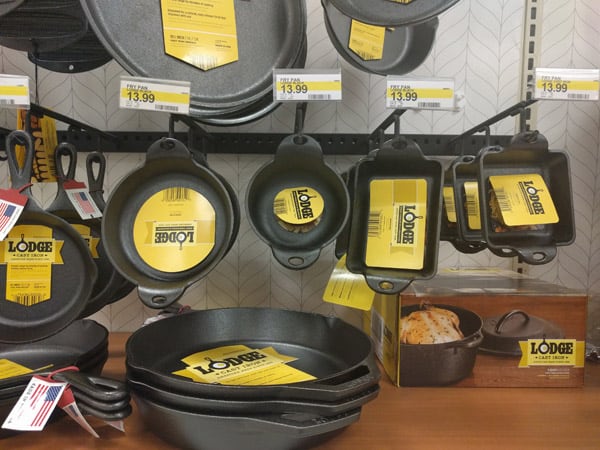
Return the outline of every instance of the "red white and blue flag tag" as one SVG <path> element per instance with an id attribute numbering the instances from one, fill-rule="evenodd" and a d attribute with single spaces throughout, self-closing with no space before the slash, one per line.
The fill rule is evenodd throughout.
<path id="1" fill-rule="evenodd" d="M 64 189 L 66 194 L 74 208 L 76 209 L 80 217 L 84 220 L 102 217 L 102 213 L 91 197 L 85 183 L 78 182 L 73 180 L 69 180 L 63 184 Z"/>
<path id="2" fill-rule="evenodd" d="M 24 207 L 28 200 L 28 196 L 21 194 L 17 189 L 11 189 L 7 190 L 0 190 L 0 241 L 6 238 L 7 235 L 16 223 L 22 212 Z"/>
<path id="3" fill-rule="evenodd" d="M 50 381 L 35 376 L 31 378 L 29 383 L 19 399 L 3 423 L 2 428 L 25 431 L 39 431 L 43 429 L 59 401 L 67 384 L 62 382 Z"/>

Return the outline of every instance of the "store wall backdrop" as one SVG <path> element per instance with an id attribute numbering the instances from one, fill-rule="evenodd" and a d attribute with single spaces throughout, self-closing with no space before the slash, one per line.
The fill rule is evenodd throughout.
<path id="1" fill-rule="evenodd" d="M 542 1 L 504 0 L 461 0 L 457 5 L 442 14 L 434 48 L 425 63 L 410 75 L 428 77 L 451 77 L 465 96 L 464 108 L 458 112 L 410 112 L 402 116 L 402 132 L 425 134 L 457 134 L 492 116 L 522 99 L 522 76 L 525 21 L 529 3 L 537 6 L 535 59 L 538 67 L 600 68 L 600 3 L 593 0 L 546 0 Z M 573 245 L 560 248 L 558 256 L 550 265 L 525 267 L 528 273 L 555 283 L 595 292 L 600 290 L 600 110 L 598 102 L 547 102 L 535 106 L 532 125 L 548 138 L 553 149 L 566 149 L 570 155 L 576 215 L 577 237 Z M 291 271 L 283 268 L 271 257 L 269 248 L 254 234 L 244 216 L 238 240 L 229 255 L 206 277 L 188 290 L 180 302 L 196 309 L 243 306 L 269 306 L 338 315 L 358 325 L 361 312 L 323 302 L 322 294 L 335 262 L 332 246 L 326 248 L 318 262 L 305 271 Z M 342 68 L 343 100 L 339 102 L 310 103 L 305 126 L 305 132 L 369 133 L 389 114 L 384 101 L 385 77 L 367 74 L 351 67 L 337 55 L 326 34 L 320 0 L 308 0 L 308 68 Z M 39 70 L 37 83 L 38 103 L 101 129 L 117 131 L 164 131 L 168 129 L 167 114 L 138 112 L 118 109 L 119 76 L 126 74 L 115 61 L 91 72 L 74 75 L 66 75 Z M 268 155 L 224 155 L 210 154 L 209 164 L 233 183 L 243 207 L 246 185 L 257 169 L 272 157 Z M 92 316 L 112 330 L 133 331 L 157 311 L 144 308 L 135 293 Z M 459 254 L 449 244 L 441 243 L 438 267 L 515 267 L 512 259 L 496 257 L 486 251 L 473 255 Z M 273 114 L 253 124 L 231 128 L 230 132 L 292 132 L 294 105 L 284 105 Z M 108 165 L 105 191 L 107 196 L 119 180 L 144 160 L 144 154 L 107 153 Z M 34 80 L 35 69 L 24 53 L 0 47 L 0 74 L 27 74 Z M 33 188 L 39 204 L 47 206 L 55 196 L 55 185 L 49 184 Z M 506 119 L 492 129 L 493 134 L 513 134 L 516 130 L 515 119 Z M 349 156 L 330 156 L 327 160 L 341 172 L 356 159 Z M 17 119 L 13 110 L 1 109 L 0 126 L 13 129 Z M 0 164 L 0 187 L 9 186 L 8 170 Z M 84 167 L 78 167 L 78 178 L 84 178 Z"/>

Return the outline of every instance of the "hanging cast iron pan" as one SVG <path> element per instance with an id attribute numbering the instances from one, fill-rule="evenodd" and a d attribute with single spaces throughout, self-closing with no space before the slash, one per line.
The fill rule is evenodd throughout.
<path id="1" fill-rule="evenodd" d="M 108 9 L 104 0 L 82 0 L 81 3 L 89 22 L 101 42 L 118 63 L 132 75 L 163 79 L 186 80 L 191 82 L 191 117 L 209 117 L 223 109 L 244 107 L 267 94 L 272 88 L 272 69 L 289 67 L 298 54 L 306 29 L 306 8 L 304 0 L 291 0 L 283 2 L 274 2 L 270 0 L 235 1 L 239 60 L 221 67 L 205 71 L 165 54 L 164 49 L 161 13 L 158 3 L 149 8 L 146 0 L 112 0 Z"/>
<path id="2" fill-rule="evenodd" d="M 561 151 L 549 151 L 547 139 L 536 131 L 527 131 L 514 136 L 508 147 L 487 147 L 482 150 L 479 160 L 479 171 L 480 209 L 485 212 L 482 216 L 482 226 L 484 237 L 489 248 L 495 252 L 510 251 L 514 252 L 525 262 L 533 265 L 546 264 L 555 258 L 557 251 L 556 246 L 571 244 L 575 238 L 574 212 L 568 155 Z M 542 225 L 536 230 L 508 230 L 500 232 L 495 230 L 490 211 L 490 175 L 537 174 L 541 176 L 551 194 L 559 219 L 559 223 Z"/>
<path id="3" fill-rule="evenodd" d="M 88 23 L 78 0 L 27 0 L 10 12 L 0 17 L 0 45 L 16 50 L 31 52 L 43 52 L 56 50 L 72 43 L 83 37 L 87 31 Z"/>
<path id="4" fill-rule="evenodd" d="M 101 222 L 100 218 L 82 219 L 70 201 L 64 187 L 66 182 L 75 180 L 77 161 L 77 151 L 71 143 L 63 142 L 58 145 L 55 150 L 55 165 L 57 176 L 57 195 L 51 204 L 47 207 L 46 211 L 65 220 L 72 225 L 83 225 L 89 228 L 90 237 L 98 240 L 97 248 L 98 256 L 94 260 L 98 275 L 92 291 L 91 297 L 87 303 L 82 315 L 90 311 L 99 311 L 109 300 L 121 283 L 121 279 L 106 254 L 101 236 Z M 66 170 L 63 163 L 63 159 L 67 159 Z"/>
<path id="5" fill-rule="evenodd" d="M 349 217 L 349 196 L 343 180 L 331 167 L 324 162 L 321 148 L 317 141 L 306 135 L 296 134 L 284 138 L 278 147 L 274 159 L 258 170 L 249 182 L 246 200 L 246 211 L 251 225 L 260 238 L 271 246 L 273 255 L 278 262 L 289 269 L 303 269 L 313 264 L 319 257 L 321 249 L 333 241 L 342 230 Z M 323 197 L 324 209 L 318 224 L 306 232 L 297 232 L 286 230 L 279 222 L 273 211 L 274 199 L 280 191 L 297 187 L 307 187 L 315 190 Z"/>
<path id="6" fill-rule="evenodd" d="M 0 16 L 2 16 L 10 12 L 16 8 L 23 3 L 24 0 L 0 0 Z"/>
<path id="7" fill-rule="evenodd" d="M 387 294 L 394 294 L 404 290 L 415 278 L 424 279 L 433 277 L 437 269 L 437 253 L 439 245 L 440 219 L 442 208 L 442 193 L 443 171 L 442 164 L 438 161 L 424 157 L 417 144 L 403 137 L 399 136 L 384 143 L 374 156 L 360 161 L 357 165 L 355 179 L 353 212 L 346 265 L 351 272 L 363 274 L 368 285 L 376 292 Z M 402 179 L 405 178 L 427 180 L 427 208 L 425 246 L 423 268 L 419 270 L 398 268 L 371 267 L 366 265 L 365 260 L 369 222 L 370 204 L 370 182 L 375 179 Z"/>
<path id="8" fill-rule="evenodd" d="M 423 63 L 429 54 L 434 43 L 439 20 L 435 17 L 425 22 L 416 24 L 386 29 L 385 34 L 382 58 L 375 60 L 365 60 L 349 48 L 352 23 L 352 18 L 344 14 L 333 5 L 330 0 L 323 0 L 324 16 L 324 21 L 329 38 L 340 56 L 355 67 L 363 71 L 381 75 L 402 75 L 413 71 Z"/>
<path id="9" fill-rule="evenodd" d="M 242 448 L 250 450 L 276 449 L 281 450 L 295 450 L 312 448 L 335 435 L 353 423 L 360 419 L 361 408 L 331 417 L 325 416 L 315 419 L 311 417 L 307 419 L 301 414 L 267 414 L 250 416 L 206 414 L 200 414 L 166 406 L 139 396 L 134 395 L 138 410 L 147 427 L 166 442 L 175 448 L 198 449 L 229 449 Z"/>
<path id="10" fill-rule="evenodd" d="M 190 152 L 181 142 L 171 138 L 163 138 L 150 145 L 144 165 L 127 175 L 114 189 L 104 211 L 102 225 L 102 236 L 107 254 L 114 265 L 124 277 L 138 286 L 138 295 L 144 304 L 153 308 L 164 308 L 176 301 L 190 285 L 202 278 L 218 264 L 228 249 L 233 232 L 233 207 L 227 190 L 216 176 L 210 171 L 194 161 Z M 170 188 L 184 188 L 196 193 L 208 200 L 215 212 L 215 224 L 214 245 L 208 254 L 189 268 L 181 271 L 168 271 L 154 267 L 151 262 L 144 261 L 136 247 L 133 231 L 137 216 L 148 199 L 156 194 Z"/>
<path id="11" fill-rule="evenodd" d="M 52 72 L 65 73 L 78 73 L 90 71 L 100 67 L 112 60 L 112 57 L 98 40 L 93 30 L 89 28 L 84 36 L 76 41 L 56 50 L 43 52 L 28 52 L 28 59 L 36 65 Z"/>
<path id="12" fill-rule="evenodd" d="M 51 273 L 51 293 L 49 299 L 30 306 L 26 306 L 6 299 L 4 291 L 0 297 L 0 342 L 16 343 L 38 340 L 55 333 L 69 325 L 83 310 L 90 298 L 97 275 L 97 270 L 86 243 L 73 227 L 62 219 L 42 210 L 31 196 L 30 187 L 23 190 L 29 199 L 16 225 L 27 225 L 51 229 L 52 240 L 63 241 L 60 253 L 64 264 L 52 264 Z M 33 154 L 33 143 L 29 134 L 23 131 L 15 130 L 8 135 L 6 141 L 9 169 L 13 189 L 21 189 L 30 184 Z M 19 144 L 25 146 L 25 159 L 22 167 L 18 164 L 15 147 Z M 7 265 L 3 263 L 0 267 L 0 280 L 6 283 Z"/>
<path id="13" fill-rule="evenodd" d="M 296 400 L 263 400 L 259 399 L 249 400 L 241 400 L 195 397 L 174 393 L 130 378 L 126 381 L 132 392 L 139 396 L 176 409 L 184 409 L 191 412 L 206 414 L 224 414 L 249 415 L 275 413 L 302 413 L 306 415 L 323 416 L 340 414 L 360 407 L 376 398 L 379 392 L 379 385 L 372 386 L 349 398 L 334 402 L 321 402 Z"/>
<path id="14" fill-rule="evenodd" d="M 224 308 L 210 310 L 194 311 L 160 320 L 145 326 L 133 333 L 126 343 L 126 364 L 128 377 L 173 393 L 205 398 L 240 400 L 274 400 L 337 401 L 357 394 L 378 383 L 380 376 L 369 337 L 360 330 L 338 318 L 290 310 L 263 308 Z M 246 345 L 251 348 L 273 347 L 280 353 L 299 359 L 288 364 L 317 378 L 311 381 L 287 384 L 263 386 L 217 385 L 196 382 L 171 373 L 186 368 L 181 359 L 197 352 L 233 344 Z"/>
<path id="15" fill-rule="evenodd" d="M 405 4 L 387 0 L 373 0 L 369 1 L 359 0 L 329 0 L 335 7 L 347 16 L 368 24 L 389 27 L 403 26 L 426 21 L 431 19 L 440 14 L 458 2 L 460 0 L 417 0 Z"/>
<path id="16" fill-rule="evenodd" d="M 349 242 L 351 220 L 349 218 L 346 222 L 343 228 L 336 239 L 334 252 L 337 259 L 339 259 L 347 253 Z M 356 170 L 354 165 L 345 172 L 340 175 L 345 184 L 348 192 L 349 204 L 349 213 L 351 218 L 352 212 L 352 207 L 354 200 L 354 178 Z"/>
<path id="17" fill-rule="evenodd" d="M 88 184 L 88 188 L 90 195 L 100 210 L 104 211 L 105 207 L 104 190 L 103 190 L 106 167 L 106 159 L 103 153 L 98 151 L 94 151 L 89 153 L 86 159 L 86 169 Z M 114 293 L 110 299 L 108 299 L 107 304 L 111 304 L 123 298 L 135 289 L 135 285 L 125 278 L 117 271 L 115 271 L 115 276 L 119 277 L 121 281 L 119 287 Z M 86 317 L 98 311 L 88 305 L 82 314 L 82 316 Z"/>
<path id="18" fill-rule="evenodd" d="M 559 326 L 545 319 L 533 316 L 522 310 L 512 310 L 502 315 L 484 319 L 482 329 L 484 338 L 479 350 L 483 352 L 501 355 L 518 356 L 522 354 L 519 342 L 531 339 L 562 339 L 565 335 Z"/>

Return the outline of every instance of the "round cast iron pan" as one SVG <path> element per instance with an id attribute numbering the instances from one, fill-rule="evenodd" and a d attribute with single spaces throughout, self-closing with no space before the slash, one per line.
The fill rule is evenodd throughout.
<path id="1" fill-rule="evenodd" d="M 234 415 L 200 414 L 166 406 L 139 396 L 133 396 L 143 420 L 152 431 L 166 442 L 178 448 L 197 449 L 229 449 L 242 448 L 250 450 L 260 450 L 269 449 L 286 450 L 311 448 L 335 435 L 346 427 L 359 420 L 361 409 L 356 409 L 336 416 L 315 418 L 311 416 L 307 418 L 302 414 Z"/>
<path id="2" fill-rule="evenodd" d="M 97 277 L 97 270 L 86 243 L 73 227 L 62 219 L 42 210 L 31 197 L 30 188 L 23 189 L 29 199 L 16 225 L 29 225 L 44 226 L 52 229 L 52 239 L 63 242 L 61 253 L 63 264 L 52 264 L 51 294 L 49 299 L 29 307 L 5 299 L 5 291 L 0 296 L 0 342 L 14 343 L 35 341 L 49 336 L 66 327 L 80 315 L 91 296 L 94 284 Z M 20 189 L 30 184 L 33 154 L 33 141 L 27 132 L 17 130 L 10 133 L 5 140 L 10 174 L 13 188 Z M 25 148 L 25 160 L 22 168 L 17 162 L 15 145 L 22 144 Z M 5 263 L 0 268 L 0 280 L 6 284 L 7 271 Z"/>
<path id="3" fill-rule="evenodd" d="M 377 60 L 364 60 L 348 47 L 351 33 L 352 19 L 340 11 L 328 0 L 323 0 L 324 16 L 324 21 L 329 38 L 340 56 L 355 67 L 366 72 L 382 75 L 402 75 L 413 71 L 423 63 L 429 54 L 434 43 L 439 20 L 435 17 L 425 22 L 412 25 L 402 26 L 391 29 L 386 29 L 382 58 Z"/>
<path id="4" fill-rule="evenodd" d="M 171 138 L 163 138 L 151 145 L 147 152 L 147 159 L 143 166 L 130 173 L 117 185 L 107 203 L 104 211 L 102 223 L 102 236 L 107 254 L 115 267 L 127 279 L 138 286 L 138 293 L 143 303 L 151 308 L 163 308 L 175 302 L 189 286 L 203 277 L 218 264 L 229 248 L 233 231 L 233 207 L 227 190 L 213 173 L 193 160 L 191 153 L 181 142 Z M 176 186 L 191 189 L 203 195 L 212 205 L 215 210 L 215 246 L 206 258 L 190 269 L 178 272 L 165 272 L 152 267 L 142 260 L 135 247 L 133 232 L 135 218 L 146 200 L 159 191 Z"/>
<path id="5" fill-rule="evenodd" d="M 164 49 L 161 13 L 158 2 L 150 8 L 145 0 L 111 0 L 108 8 L 106 0 L 82 0 L 81 3 L 90 24 L 105 47 L 122 67 L 132 75 L 161 79 L 186 80 L 191 82 L 191 115 L 196 116 L 211 116 L 223 109 L 243 107 L 264 96 L 272 87 L 272 69 L 289 67 L 296 59 L 306 31 L 306 8 L 304 0 L 293 0 L 274 2 L 270 0 L 235 1 L 239 60 L 224 66 L 205 71 L 165 54 Z"/>
<path id="6" fill-rule="evenodd" d="M 458 2 L 460 0 L 418 0 L 405 4 L 398 3 L 388 0 L 329 0 L 334 6 L 348 16 L 365 23 L 379 26 L 392 27 L 408 25 L 426 21 L 440 14 Z"/>
<path id="7" fill-rule="evenodd" d="M 71 143 L 63 142 L 55 148 L 55 164 L 57 175 L 57 195 L 46 211 L 55 215 L 74 225 L 84 225 L 90 228 L 91 237 L 99 240 L 97 247 L 98 257 L 93 259 L 98 271 L 98 276 L 93 288 L 90 300 L 86 304 L 83 314 L 92 309 L 99 310 L 111 299 L 122 280 L 106 254 L 101 236 L 101 220 L 98 218 L 82 219 L 68 198 L 64 186 L 66 182 L 74 180 L 77 162 L 77 151 Z M 63 157 L 68 160 L 66 168 L 63 164 Z"/>
<path id="8" fill-rule="evenodd" d="M 269 162 L 256 172 L 249 183 L 246 200 L 246 212 L 252 226 L 261 239 L 270 245 L 275 259 L 284 266 L 291 269 L 302 269 L 311 265 L 318 259 L 321 249 L 333 241 L 343 229 L 349 217 L 349 196 L 344 181 L 333 169 L 324 162 L 321 148 L 317 141 L 306 135 L 292 135 L 283 139 L 278 147 L 273 161 Z M 325 206 L 319 223 L 312 229 L 304 233 L 297 233 L 286 230 L 278 222 L 273 210 L 273 201 L 281 190 L 300 186 L 309 187 L 320 193 L 323 198 Z"/>
<path id="9" fill-rule="evenodd" d="M 241 400 L 277 400 L 336 401 L 364 391 L 378 382 L 380 374 L 375 362 L 371 341 L 363 332 L 340 319 L 316 314 L 268 308 L 226 308 L 191 312 L 157 321 L 138 330 L 130 337 L 126 345 L 126 364 L 129 378 L 172 392 L 195 397 Z M 315 376 L 316 380 L 290 384 L 263 386 L 234 386 L 199 383 L 171 373 L 186 367 L 181 359 L 200 351 L 233 344 L 247 345 L 252 348 L 274 347 L 279 353 L 298 358 L 289 365 Z"/>
<path id="10" fill-rule="evenodd" d="M 26 0 L 16 8 L 0 17 L 0 45 L 17 50 L 29 52 L 39 52 L 52 51 L 73 43 L 83 37 L 87 31 L 88 23 L 78 0 Z"/>

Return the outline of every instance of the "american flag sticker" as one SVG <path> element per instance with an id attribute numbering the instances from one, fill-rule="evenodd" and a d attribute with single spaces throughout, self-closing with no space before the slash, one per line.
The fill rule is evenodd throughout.
<path id="1" fill-rule="evenodd" d="M 6 201 L 7 200 L 0 199 L 0 241 L 6 237 L 17 221 L 23 209 L 23 206 Z"/>
<path id="2" fill-rule="evenodd" d="M 79 214 L 82 219 L 89 219 L 102 217 L 102 213 L 94 202 L 86 189 L 64 189 L 68 197 L 72 204 Z"/>
<path id="3" fill-rule="evenodd" d="M 3 423 L 2 428 L 26 431 L 39 431 L 43 429 L 61 397 L 66 386 L 66 383 L 48 381 L 33 376 L 19 399 Z"/>

